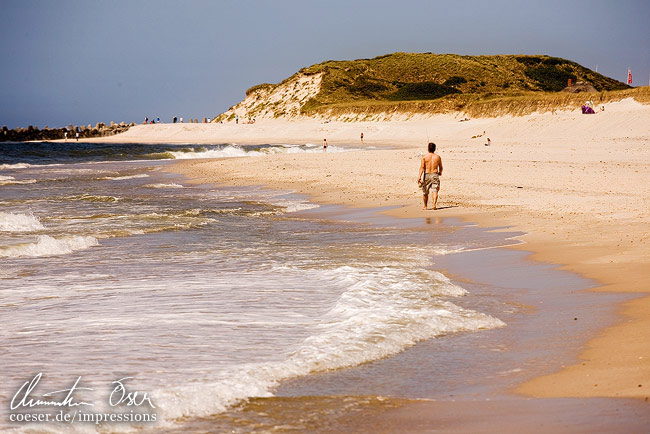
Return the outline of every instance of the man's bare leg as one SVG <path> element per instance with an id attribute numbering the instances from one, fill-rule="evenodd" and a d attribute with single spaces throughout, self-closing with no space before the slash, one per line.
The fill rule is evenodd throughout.
<path id="1" fill-rule="evenodd" d="M 433 210 L 437 210 L 438 190 L 434 190 L 436 191 L 432 192 Z"/>
<path id="2" fill-rule="evenodd" d="M 423 208 L 421 209 L 425 210 L 427 209 L 428 197 L 428 195 L 423 194 Z"/>

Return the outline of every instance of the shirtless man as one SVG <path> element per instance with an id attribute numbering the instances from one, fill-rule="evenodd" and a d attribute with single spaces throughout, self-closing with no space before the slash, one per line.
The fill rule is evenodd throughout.
<path id="1" fill-rule="evenodd" d="M 440 182 L 439 178 L 442 174 L 443 168 L 441 157 L 435 153 L 436 147 L 435 143 L 428 143 L 428 154 L 422 157 L 418 178 L 418 185 L 422 188 L 423 194 L 423 210 L 427 209 L 429 191 L 433 189 L 432 193 L 433 209 L 436 210 L 437 208 L 438 193 L 440 188 Z M 425 178 L 423 181 L 422 176 L 425 172 Z"/>

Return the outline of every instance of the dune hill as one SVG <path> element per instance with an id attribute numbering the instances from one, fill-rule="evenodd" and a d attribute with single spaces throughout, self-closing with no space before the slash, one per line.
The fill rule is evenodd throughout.
<path id="1" fill-rule="evenodd" d="M 557 94 L 567 87 L 568 81 L 585 83 L 599 93 L 631 90 L 628 85 L 597 73 L 570 60 L 542 55 L 536 56 L 520 55 L 466 56 L 450 54 L 416 53 L 395 53 L 368 59 L 345 61 L 330 60 L 304 68 L 278 84 L 264 83 L 248 89 L 244 100 L 216 118 L 215 121 L 233 121 L 237 116 L 244 121 L 262 118 L 293 118 L 303 116 L 339 117 L 351 114 L 364 114 L 364 120 L 376 113 L 408 113 L 462 111 L 470 113 L 486 101 L 508 101 L 506 111 L 512 111 L 513 99 L 523 101 L 530 107 L 530 100 L 541 100 L 550 107 L 573 104 L 573 100 L 584 100 L 584 96 Z"/>

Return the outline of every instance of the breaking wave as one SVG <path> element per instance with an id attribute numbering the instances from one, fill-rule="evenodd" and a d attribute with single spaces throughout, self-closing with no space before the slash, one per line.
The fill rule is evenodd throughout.
<path id="1" fill-rule="evenodd" d="M 0 212 L 0 231 L 9 232 L 30 232 L 45 229 L 37 217 L 32 214 L 19 214 Z"/>
<path id="2" fill-rule="evenodd" d="M 31 257 L 43 257 L 67 254 L 77 251 L 86 249 L 99 244 L 97 239 L 91 236 L 68 236 L 59 238 L 55 238 L 48 235 L 40 235 L 36 242 L 20 244 L 12 246 L 0 247 L 0 257 L 8 258 Z"/>
<path id="3" fill-rule="evenodd" d="M 364 268 L 344 266 L 329 270 L 312 270 L 329 285 L 346 288 L 332 308 L 321 316 L 313 334 L 307 338 L 285 360 L 269 363 L 254 363 L 225 369 L 219 373 L 220 381 L 177 387 L 155 391 L 164 419 L 168 420 L 186 416 L 201 416 L 223 411 L 232 405 L 247 398 L 272 396 L 272 390 L 282 380 L 328 370 L 354 366 L 396 354 L 420 341 L 451 333 L 501 327 L 506 324 L 496 318 L 458 306 L 442 298 L 463 296 L 466 291 L 450 282 L 444 275 L 433 271 L 431 280 L 420 281 L 405 278 L 404 271 L 386 267 L 374 267 Z M 291 273 L 299 270 L 288 267 L 276 267 L 274 273 Z"/>

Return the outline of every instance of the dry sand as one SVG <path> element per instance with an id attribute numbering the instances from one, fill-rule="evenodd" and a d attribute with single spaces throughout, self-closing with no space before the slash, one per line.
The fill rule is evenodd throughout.
<path id="1" fill-rule="evenodd" d="M 289 154 L 215 160 L 187 160 L 174 165 L 172 169 L 198 181 L 226 184 L 262 185 L 310 195 L 315 201 L 363 207 L 394 206 L 390 213 L 397 216 L 460 217 L 491 227 L 507 225 L 527 233 L 526 244 L 516 247 L 534 252 L 533 259 L 557 264 L 603 284 L 595 290 L 638 293 L 639 298 L 620 306 L 620 322 L 587 342 L 579 361 L 553 374 L 540 377 L 521 385 L 516 392 L 535 397 L 625 397 L 646 398 L 650 396 L 650 203 L 650 177 L 647 172 L 650 161 L 650 107 L 630 99 L 605 105 L 605 110 L 595 115 L 581 115 L 580 110 L 515 117 L 475 119 L 460 123 L 461 116 L 448 115 L 375 122 L 267 121 L 252 125 L 218 124 L 167 124 L 139 126 L 109 140 L 122 142 L 209 143 L 320 143 L 326 137 L 330 145 L 360 145 L 359 134 L 364 132 L 366 150 L 337 153 Z M 444 167 L 438 211 L 421 211 L 421 195 L 416 184 L 420 153 L 425 151 L 427 137 L 438 144 Z M 484 145 L 490 136 L 492 146 Z"/>

